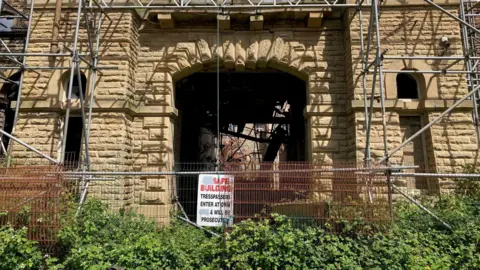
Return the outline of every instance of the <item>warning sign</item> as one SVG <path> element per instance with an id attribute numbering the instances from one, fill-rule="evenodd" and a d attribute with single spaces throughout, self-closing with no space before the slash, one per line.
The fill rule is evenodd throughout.
<path id="1" fill-rule="evenodd" d="M 217 227 L 215 226 L 230 225 L 230 220 L 233 216 L 233 184 L 234 180 L 233 176 L 228 175 L 208 174 L 200 174 L 199 177 L 198 188 L 197 211 L 197 225 L 202 226 Z"/>

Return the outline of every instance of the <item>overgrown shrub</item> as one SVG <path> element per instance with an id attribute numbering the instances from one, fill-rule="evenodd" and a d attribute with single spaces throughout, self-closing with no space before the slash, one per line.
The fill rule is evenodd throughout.
<path id="1" fill-rule="evenodd" d="M 466 196 L 477 201 L 479 204 L 480 202 L 480 178 L 470 178 L 466 179 L 458 179 L 456 182 L 455 193 L 459 195 Z M 480 174 L 480 168 L 474 165 L 468 164 L 470 165 L 465 165 L 463 168 L 463 173 L 474 174 Z"/>
<path id="2" fill-rule="evenodd" d="M 16 230 L 8 226 L 6 227 L 0 227 L 0 269 L 40 269 L 42 266 L 42 256 L 37 246 L 37 242 L 31 241 L 27 238 L 27 229 L 24 228 Z"/>
<path id="3" fill-rule="evenodd" d="M 112 265 L 116 265 L 132 269 L 331 269 L 480 269 L 480 235 L 478 211 L 477 206 L 471 203 L 471 198 L 458 196 L 444 196 L 438 200 L 424 200 L 424 203 L 454 227 L 454 232 L 449 231 L 415 206 L 408 203 L 397 203 L 395 225 L 389 233 L 366 234 L 351 234 L 347 231 L 340 234 L 332 234 L 315 227 L 297 227 L 287 218 L 275 215 L 270 219 L 259 221 L 245 221 L 234 226 L 224 239 L 211 237 L 202 231 L 175 221 L 171 226 L 157 230 L 154 224 L 132 213 L 114 214 L 107 213 L 105 206 L 92 200 L 84 206 L 84 211 L 74 224 L 64 229 L 61 234 L 61 242 L 65 250 L 69 250 L 60 260 L 67 269 L 88 269 L 93 266 L 97 269 L 106 269 Z"/>
<path id="4" fill-rule="evenodd" d="M 67 221 L 59 236 L 62 253 L 57 256 L 57 265 L 53 266 L 54 258 L 47 263 L 51 269 L 107 269 L 115 265 L 127 269 L 480 269 L 480 210 L 475 198 L 459 194 L 443 195 L 439 198 L 423 198 L 421 202 L 452 226 L 452 232 L 412 204 L 398 201 L 395 205 L 395 219 L 393 227 L 388 231 L 377 233 L 367 230 L 359 230 L 358 223 L 354 226 L 343 226 L 344 230 L 341 234 L 332 234 L 317 227 L 299 226 L 283 216 L 274 215 L 269 219 L 254 221 L 250 220 L 237 224 L 221 238 L 214 237 L 181 221 L 173 221 L 170 226 L 159 228 L 152 221 L 130 212 L 114 213 L 107 212 L 107 206 L 95 200 L 87 201 L 80 215 Z M 8 228 L 0 230 L 0 269 L 36 269 L 40 268 L 41 256 L 33 242 L 27 240 L 25 230 L 16 231 Z M 358 231 L 368 232 L 358 235 Z"/>
<path id="5" fill-rule="evenodd" d="M 66 252 L 60 256 L 61 267 L 68 269 L 89 269 L 93 266 L 97 269 L 107 269 L 112 266 L 121 266 L 127 269 L 198 269 L 208 264 L 211 257 L 215 257 L 216 251 L 219 247 L 217 240 L 207 237 L 204 232 L 185 225 L 175 223 L 171 226 L 157 230 L 155 223 L 131 212 L 125 212 L 118 214 L 108 213 L 106 205 L 92 199 L 84 205 L 82 212 L 70 226 L 66 226 L 60 233 L 60 244 Z"/>

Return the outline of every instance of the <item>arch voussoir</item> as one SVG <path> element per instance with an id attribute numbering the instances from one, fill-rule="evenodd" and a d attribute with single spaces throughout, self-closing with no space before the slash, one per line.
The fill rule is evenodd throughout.
<path id="1" fill-rule="evenodd" d="M 290 41 L 286 41 L 281 37 L 266 37 L 262 39 L 243 37 L 230 37 L 222 41 L 221 46 L 217 46 L 216 42 L 202 39 L 192 42 L 182 42 L 177 44 L 171 56 L 176 58 L 174 63 L 169 65 L 169 71 L 173 78 L 178 79 L 199 71 L 212 65 L 218 60 L 223 68 L 239 71 L 245 71 L 245 69 L 268 68 L 273 68 L 294 75 L 303 79 L 308 78 L 308 74 L 316 69 L 313 61 L 307 60 L 305 46 L 297 42 L 292 45 Z"/>

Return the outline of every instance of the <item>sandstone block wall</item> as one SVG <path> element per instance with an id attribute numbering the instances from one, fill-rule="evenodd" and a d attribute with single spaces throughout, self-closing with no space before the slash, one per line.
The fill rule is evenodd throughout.
<path id="1" fill-rule="evenodd" d="M 272 23 L 267 30 L 254 31 L 242 30 L 221 30 L 219 45 L 215 30 L 202 27 L 162 29 L 142 19 L 133 11 L 112 11 L 102 24 L 99 60 L 101 66 L 114 66 L 118 68 L 100 71 L 96 79 L 89 150 L 94 170 L 137 171 L 159 171 L 171 168 L 177 159 L 179 123 L 178 111 L 174 103 L 176 81 L 196 72 L 214 70 L 218 56 L 222 71 L 246 72 L 272 69 L 292 74 L 304 80 L 307 94 L 307 105 L 305 109 L 307 155 L 310 161 L 333 163 L 363 162 L 365 144 L 363 94 L 361 74 L 359 21 L 357 17 L 349 22 L 354 11 L 346 10 L 342 18 L 325 19 L 320 28 L 295 27 Z M 380 15 L 382 49 L 388 49 L 387 55 L 462 55 L 460 29 L 457 23 L 438 11 L 424 7 L 384 7 Z M 64 85 L 68 78 L 68 69 L 26 71 L 25 75 L 20 116 L 14 135 L 45 153 L 58 158 L 64 117 L 65 100 Z M 422 100 L 405 102 L 395 98 L 395 78 L 392 73 L 385 78 L 386 111 L 388 143 L 390 150 L 401 143 L 399 117 L 403 115 L 420 115 L 427 123 L 468 91 L 464 75 L 425 75 L 422 79 Z M 91 194 L 110 202 L 115 208 L 130 207 L 161 222 L 166 222 L 171 208 L 171 199 L 174 195 L 174 177 L 133 177 L 115 177 L 115 181 L 96 182 L 91 189 Z M 477 144 L 471 117 L 472 106 L 467 102 L 427 133 L 428 163 L 430 170 L 452 171 L 464 164 L 477 162 Z M 31 43 L 29 52 L 49 52 L 53 23 L 53 9 L 36 9 L 33 19 Z M 61 24 L 60 53 L 68 53 L 66 46 L 72 45 L 75 16 L 74 9 L 63 9 Z M 371 139 L 372 159 L 383 157 L 383 135 L 379 105 L 376 101 Z M 440 70 L 450 64 L 445 62 L 384 60 L 384 69 L 410 68 Z M 28 58 L 27 65 L 69 67 L 70 57 L 32 57 Z M 12 153 L 17 163 L 46 162 L 16 143 Z M 86 31 L 82 29 L 79 36 L 80 53 L 88 52 Z M 445 51 L 438 45 L 441 36 L 449 36 L 451 47 Z M 366 36 L 369 18 L 368 10 L 364 10 L 363 31 Z M 78 100 L 72 102 L 72 116 L 80 116 Z M 367 95 L 372 87 L 372 76 L 367 75 Z M 399 161 L 402 155 L 401 150 L 392 157 L 391 162 Z M 87 85 L 87 100 L 92 93 L 92 87 Z M 453 66 L 453 70 L 464 69 L 460 63 Z M 370 55 L 376 49 L 372 45 Z"/>
<path id="2" fill-rule="evenodd" d="M 427 7 L 382 7 L 379 19 L 381 42 L 381 51 L 388 50 L 384 56 L 437 56 L 462 55 L 461 33 L 459 24 L 439 10 Z M 396 98 L 396 74 L 387 74 L 384 78 L 383 88 L 386 99 L 387 112 L 385 117 L 387 122 L 388 149 L 392 150 L 404 140 L 400 137 L 399 116 L 417 115 L 423 118 L 425 125 L 431 121 L 454 102 L 464 96 L 468 91 L 464 74 L 450 74 L 414 74 L 415 79 L 419 82 L 420 99 L 403 101 Z M 424 164 L 430 169 L 445 172 L 458 170 L 461 164 L 476 164 L 478 151 L 475 128 L 472 121 L 472 101 L 466 101 L 446 118 L 425 133 L 427 146 L 428 164 Z M 353 75 L 348 82 L 348 92 L 352 99 L 352 108 L 356 113 L 357 160 L 364 158 L 365 143 L 363 93 L 361 70 L 362 66 L 360 52 L 360 23 L 357 15 L 345 29 L 347 51 L 352 53 L 346 73 Z M 397 60 L 385 59 L 383 63 L 384 70 L 392 70 L 411 69 L 439 71 L 450 65 L 453 61 L 413 60 Z M 376 159 L 383 156 L 383 132 L 379 103 L 374 101 L 376 114 L 373 119 L 371 136 L 372 158 Z M 364 38 L 368 34 L 369 10 L 363 10 L 363 28 Z M 370 103 L 370 98 L 373 76 L 368 73 L 366 80 L 368 103 Z M 440 43 L 441 37 L 447 37 L 452 45 L 446 50 Z M 463 63 L 459 62 L 450 67 L 449 70 L 464 70 Z M 373 38 L 370 50 L 371 57 L 375 54 L 377 39 Z M 402 155 L 402 149 L 392 157 L 391 162 L 398 162 Z M 457 9 L 456 5 L 445 8 L 456 15 Z M 377 77 L 375 98 L 379 98 L 379 82 Z M 345 20 L 351 19 L 353 9 L 345 15 Z"/>

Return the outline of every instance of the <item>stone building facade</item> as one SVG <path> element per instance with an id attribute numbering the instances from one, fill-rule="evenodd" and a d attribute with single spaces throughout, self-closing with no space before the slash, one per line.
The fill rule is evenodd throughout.
<path id="1" fill-rule="evenodd" d="M 302 109 L 305 123 L 305 161 L 339 164 L 363 162 L 366 138 L 362 80 L 362 64 L 360 52 L 360 26 L 357 10 L 345 8 L 319 9 L 311 8 L 297 10 L 271 9 L 231 11 L 221 15 L 186 11 L 167 13 L 163 10 L 148 10 L 110 9 L 102 23 L 98 66 L 115 66 L 119 68 L 100 70 L 94 83 L 94 97 L 89 148 L 92 165 L 96 170 L 135 171 L 159 171 L 171 168 L 179 159 L 179 123 L 196 119 L 182 119 L 175 103 L 177 82 L 199 72 L 215 72 L 220 62 L 219 71 L 227 73 L 248 73 L 275 72 L 292 75 L 304 82 L 305 89 L 298 90 L 300 96 L 305 92 L 306 104 Z M 459 24 L 441 12 L 418 1 L 401 2 L 383 1 L 379 21 L 382 50 L 388 50 L 387 55 L 420 56 L 463 55 Z M 412 74 L 418 90 L 418 98 L 397 98 L 398 74 L 390 73 L 384 77 L 388 148 L 393 149 L 407 137 L 433 119 L 468 92 L 465 74 Z M 60 157 L 63 124 L 66 103 L 65 90 L 69 75 L 67 70 L 26 70 L 23 85 L 20 112 L 14 135 L 52 157 Z M 392 163 L 404 164 L 421 163 L 432 172 L 452 172 L 467 164 L 476 164 L 478 155 L 478 144 L 472 117 L 473 103 L 467 100 L 410 146 L 398 151 L 391 159 Z M 141 213 L 157 218 L 160 222 L 167 221 L 171 203 L 172 178 L 165 177 L 126 177 L 92 187 L 91 193 L 99 192 L 117 208 L 135 206 Z M 28 53 L 50 53 L 55 2 L 36 3 Z M 64 1 L 60 23 L 59 53 L 68 54 L 73 38 L 76 16 L 74 4 Z M 385 60 L 383 68 L 390 70 L 441 70 L 452 62 L 435 60 Z M 376 100 L 371 135 L 372 159 L 380 159 L 384 153 L 380 105 Z M 68 67 L 71 57 L 52 57 L 28 56 L 26 65 Z M 12 153 L 15 164 L 46 162 L 19 144 L 13 144 Z M 85 30 L 80 30 L 78 49 L 86 53 L 88 44 Z M 451 12 L 457 13 L 458 2 L 436 1 Z M 367 7 L 363 11 L 363 33 L 366 38 L 370 11 Z M 72 116 L 80 117 L 79 99 L 72 101 Z M 372 74 L 367 74 L 366 81 L 369 100 L 372 82 Z M 448 37 L 450 45 L 447 49 L 440 44 L 441 37 Z M 86 85 L 86 100 L 90 99 L 93 83 Z M 450 70 L 464 70 L 463 63 L 458 62 Z M 433 189 L 439 189 L 435 182 L 427 187 Z M 371 56 L 377 47 L 371 45 Z M 93 76 L 85 72 L 86 80 Z"/>

